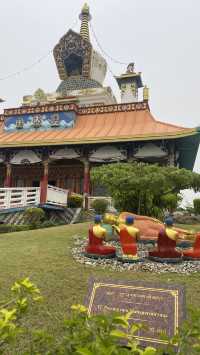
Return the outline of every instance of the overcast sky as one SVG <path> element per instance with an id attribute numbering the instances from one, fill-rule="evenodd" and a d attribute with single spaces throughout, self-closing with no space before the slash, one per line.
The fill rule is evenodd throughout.
<path id="1" fill-rule="evenodd" d="M 92 25 L 103 50 L 116 60 L 126 63 L 135 62 L 136 70 L 141 71 L 143 75 L 143 82 L 150 87 L 150 107 L 154 116 L 160 120 L 189 127 L 200 126 L 199 104 L 200 98 L 200 0 L 194 0 L 106 0 L 88 0 L 92 17 Z M 1 0 L 0 22 L 1 44 L 0 79 L 19 71 L 35 62 L 42 57 L 48 56 L 37 65 L 17 76 L 4 80 L 0 80 L 0 96 L 7 101 L 1 107 L 14 107 L 20 104 L 24 95 L 32 94 L 39 86 L 47 92 L 54 92 L 60 82 L 52 54 L 46 56 L 70 27 L 79 32 L 80 24 L 78 17 L 84 1 L 80 0 L 5 0 Z M 117 64 L 104 55 L 112 71 L 116 75 L 120 74 L 126 70 L 126 65 Z M 108 72 L 105 84 L 111 86 L 117 95 L 117 86 L 110 72 Z M 194 169 L 199 172 L 200 162 L 200 152 Z M 92 39 L 93 46 L 100 51 L 93 37 Z"/>

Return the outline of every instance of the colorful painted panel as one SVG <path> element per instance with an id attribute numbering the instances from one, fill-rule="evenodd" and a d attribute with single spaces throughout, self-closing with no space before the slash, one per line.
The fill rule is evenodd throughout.
<path id="1" fill-rule="evenodd" d="M 72 128 L 75 122 L 76 116 L 75 112 L 58 112 L 54 113 L 40 113 L 29 115 L 31 114 L 17 115 L 11 116 L 6 119 L 4 125 L 4 129 L 6 132 L 21 131 L 42 131 L 46 130 L 59 129 Z"/>

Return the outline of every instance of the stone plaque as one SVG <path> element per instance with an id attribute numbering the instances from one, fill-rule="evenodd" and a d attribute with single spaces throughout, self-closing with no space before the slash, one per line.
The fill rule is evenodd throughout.
<path id="1" fill-rule="evenodd" d="M 113 312 L 124 314 L 132 310 L 133 313 L 130 320 L 131 323 L 142 323 L 146 325 L 148 329 L 141 329 L 135 336 L 141 345 L 147 346 L 147 345 L 156 347 L 160 344 L 167 344 L 167 340 L 162 340 L 162 335 L 170 337 L 176 333 L 176 330 L 180 325 L 185 316 L 185 298 L 184 287 L 180 286 L 166 284 L 142 282 L 134 282 L 106 280 L 97 280 L 91 279 L 89 285 L 89 290 L 87 298 L 88 315 L 93 314 Z"/>

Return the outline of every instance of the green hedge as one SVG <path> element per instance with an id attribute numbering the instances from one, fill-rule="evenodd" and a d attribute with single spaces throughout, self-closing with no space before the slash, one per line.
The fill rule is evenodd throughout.
<path id="1" fill-rule="evenodd" d="M 16 225 L 4 224 L 0 224 L 0 233 L 7 233 L 19 231 L 23 231 L 31 229 L 31 226 L 29 225 Z"/>
<path id="2" fill-rule="evenodd" d="M 39 229 L 45 228 L 59 226 L 59 225 L 63 225 L 66 223 L 62 222 L 44 221 L 44 222 L 40 224 L 28 225 L 27 224 L 21 225 L 2 224 L 0 224 L 0 234 L 5 233 L 9 233 L 13 232 L 30 230 Z"/>

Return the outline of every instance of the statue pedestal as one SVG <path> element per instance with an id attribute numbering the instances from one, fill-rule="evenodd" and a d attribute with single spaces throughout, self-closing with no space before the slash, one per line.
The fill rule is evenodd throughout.
<path id="1" fill-rule="evenodd" d="M 116 254 L 115 253 L 106 255 L 96 254 L 89 253 L 85 252 L 84 255 L 85 256 L 89 258 L 96 259 L 110 259 L 115 258 Z"/>
<path id="2" fill-rule="evenodd" d="M 117 253 L 117 260 L 124 263 L 136 263 L 144 261 L 144 259 L 140 257 L 132 255 L 123 254 L 119 253 Z"/>
<path id="3" fill-rule="evenodd" d="M 152 261 L 163 263 L 174 264 L 181 263 L 183 259 L 181 257 L 175 258 L 169 258 L 159 257 L 153 256 L 149 256 L 148 259 Z"/>

